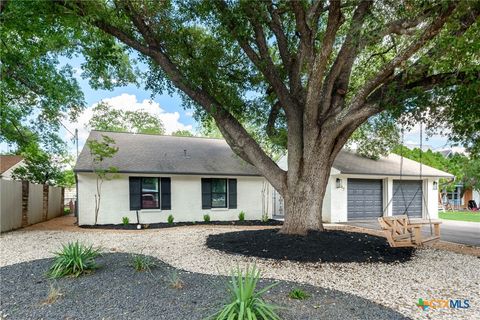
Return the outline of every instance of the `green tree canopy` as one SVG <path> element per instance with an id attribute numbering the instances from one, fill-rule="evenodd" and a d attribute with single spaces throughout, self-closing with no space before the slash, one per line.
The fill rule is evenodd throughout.
<path id="1" fill-rule="evenodd" d="M 165 130 L 162 122 L 158 117 L 143 110 L 131 111 L 127 111 L 115 109 L 106 103 L 103 102 L 96 105 L 93 109 L 93 116 L 89 121 L 87 127 L 94 130 L 113 131 L 152 134 L 164 134 Z"/>
<path id="2" fill-rule="evenodd" d="M 192 137 L 193 135 L 191 131 L 187 130 L 179 130 L 172 132 L 172 136 L 177 136 Z"/>

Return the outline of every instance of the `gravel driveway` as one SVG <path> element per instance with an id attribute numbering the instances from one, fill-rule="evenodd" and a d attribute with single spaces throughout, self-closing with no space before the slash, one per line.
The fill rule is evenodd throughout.
<path id="1" fill-rule="evenodd" d="M 253 229 L 250 227 L 192 226 L 166 229 L 134 231 L 108 231 L 90 230 L 66 231 L 22 230 L 8 233 L 0 236 L 0 267 L 26 261 L 50 257 L 63 243 L 76 240 L 103 247 L 106 252 L 127 252 L 151 255 L 177 268 L 189 271 L 210 274 L 228 274 L 233 267 L 255 262 L 266 277 L 303 283 L 350 293 L 375 302 L 397 311 L 406 316 L 416 319 L 480 319 L 480 293 L 479 258 L 450 252 L 431 249 L 418 250 L 412 260 L 406 262 L 389 264 L 379 263 L 303 263 L 288 261 L 278 261 L 227 254 L 205 247 L 205 241 L 209 235 L 244 229 Z M 425 300 L 434 299 L 469 299 L 471 307 L 467 309 L 445 309 L 422 311 L 415 304 L 420 297 Z"/>

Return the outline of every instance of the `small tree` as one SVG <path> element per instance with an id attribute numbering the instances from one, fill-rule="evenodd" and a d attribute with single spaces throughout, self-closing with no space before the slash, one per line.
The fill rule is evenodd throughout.
<path id="1" fill-rule="evenodd" d="M 92 169 L 96 177 L 95 209 L 95 226 L 97 223 L 100 206 L 102 185 L 105 180 L 110 180 L 114 179 L 118 170 L 116 167 L 112 166 L 105 168 L 104 161 L 106 159 L 112 158 L 118 151 L 118 147 L 115 146 L 115 141 L 110 137 L 106 135 L 102 135 L 102 140 L 91 140 L 87 141 L 87 145 L 89 149 L 91 157 L 92 165 Z"/>

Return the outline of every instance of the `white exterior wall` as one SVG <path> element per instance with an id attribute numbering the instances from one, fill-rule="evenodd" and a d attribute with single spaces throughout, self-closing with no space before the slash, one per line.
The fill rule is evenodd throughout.
<path id="1" fill-rule="evenodd" d="M 348 222 L 348 217 L 347 213 L 348 207 L 348 189 L 347 178 L 373 179 L 383 179 L 383 203 L 385 215 L 390 216 L 392 215 L 392 205 L 390 200 L 393 195 L 393 181 L 398 179 L 398 177 L 391 177 L 366 175 L 348 175 L 338 174 L 336 175 L 331 175 L 329 182 L 330 200 L 327 199 L 328 194 L 325 195 L 323 217 L 326 222 Z M 426 219 L 430 218 L 433 219 L 438 219 L 438 190 L 433 190 L 433 182 L 438 180 L 434 178 L 424 179 L 423 190 L 425 201 L 423 211 L 423 218 Z M 336 188 L 336 178 L 342 179 L 342 188 Z M 402 177 L 403 180 L 418 180 L 418 177 Z M 330 210 L 325 207 L 325 203 L 331 203 Z"/>
<path id="2" fill-rule="evenodd" d="M 212 221 L 219 220 L 227 221 L 232 220 L 238 220 L 238 216 L 241 211 L 245 211 L 245 220 L 259 220 L 262 216 L 262 207 L 266 206 L 262 194 L 265 179 L 261 177 L 227 176 L 207 176 L 142 174 L 120 174 L 118 178 L 108 181 L 104 181 L 102 188 L 100 210 L 98 217 L 98 224 L 120 224 L 124 216 L 128 217 L 131 223 L 137 223 L 136 211 L 129 211 L 129 176 L 162 177 L 171 177 L 171 210 L 151 209 L 139 210 L 140 223 L 153 223 L 166 222 L 169 215 L 173 215 L 175 222 L 203 221 L 203 216 L 208 213 Z M 237 179 L 237 209 L 224 208 L 203 210 L 201 200 L 201 178 L 232 178 Z M 78 195 L 79 225 L 94 225 L 95 216 L 95 203 L 94 199 L 95 193 L 95 175 L 88 173 L 78 173 Z"/>

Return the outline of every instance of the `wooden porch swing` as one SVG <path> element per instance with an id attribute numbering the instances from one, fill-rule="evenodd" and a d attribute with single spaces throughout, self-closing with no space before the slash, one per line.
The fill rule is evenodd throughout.
<path id="1" fill-rule="evenodd" d="M 424 244 L 436 242 L 440 239 L 440 227 L 441 221 L 435 220 L 436 221 L 431 220 L 426 203 L 424 192 L 422 192 L 422 198 L 428 220 L 418 220 L 410 221 L 408 214 L 408 210 L 414 199 L 422 187 L 422 183 L 418 188 L 408 205 L 407 205 L 403 189 L 403 184 L 400 184 L 400 188 L 397 188 L 383 212 L 384 216 L 379 218 L 378 219 L 380 225 L 388 242 L 391 247 L 419 247 L 424 245 Z M 399 189 L 401 190 L 405 206 L 404 214 L 395 216 L 385 216 L 385 212 Z M 420 124 L 420 168 L 419 177 L 422 182 L 423 180 L 422 163 L 423 131 L 422 124 Z M 422 226 L 426 225 L 430 226 L 430 236 L 424 237 L 421 232 Z M 399 177 L 401 182 L 403 175 L 403 161 L 404 157 L 402 151 L 401 155 L 400 169 L 400 173 Z M 402 147 L 404 140 L 404 133 L 402 127 Z"/>

